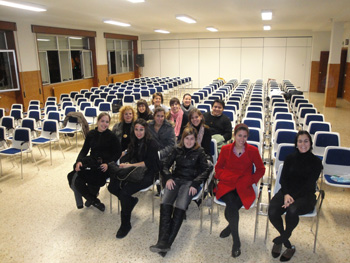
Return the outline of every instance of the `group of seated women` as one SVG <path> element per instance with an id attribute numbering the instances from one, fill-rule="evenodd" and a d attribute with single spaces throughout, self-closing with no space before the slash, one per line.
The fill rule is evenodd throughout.
<path id="1" fill-rule="evenodd" d="M 102 211 L 106 210 L 104 205 L 98 198 L 99 188 L 106 183 L 106 179 L 111 178 L 107 189 L 121 201 L 121 224 L 116 234 L 116 238 L 124 238 L 132 228 L 130 221 L 132 212 L 138 202 L 138 198 L 132 196 L 137 192 L 152 185 L 160 172 L 164 187 L 164 192 L 160 207 L 159 235 L 157 243 L 149 248 L 163 257 L 170 250 L 184 219 L 185 213 L 192 199 L 198 192 L 201 186 L 208 178 L 213 168 L 213 164 L 210 152 L 211 133 L 201 112 L 190 104 L 190 95 L 185 93 L 182 106 L 177 98 L 170 99 L 170 110 L 164 106 L 161 94 L 155 94 L 152 107 L 148 107 L 147 101 L 141 100 L 137 103 L 137 112 L 131 106 L 124 106 L 120 109 L 119 122 L 109 131 L 110 116 L 106 113 L 101 113 L 97 120 L 97 127 L 89 132 L 74 166 L 74 177 L 69 176 L 69 182 L 72 189 L 86 199 L 85 207 L 93 206 Z M 298 224 L 299 215 L 312 211 L 315 204 L 315 185 L 322 167 L 321 163 L 311 152 L 311 136 L 303 130 L 297 134 L 295 145 L 297 151 L 286 159 L 281 178 L 281 190 L 272 198 L 269 210 L 269 219 L 280 235 L 273 240 L 272 257 L 280 256 L 283 243 L 286 249 L 279 260 L 288 261 L 296 251 L 289 240 L 293 230 Z M 234 129 L 234 142 L 223 146 L 215 167 L 215 177 L 218 181 L 215 193 L 217 198 L 226 203 L 225 215 L 228 225 L 220 234 L 221 239 L 231 235 L 233 239 L 232 256 L 237 258 L 241 253 L 241 244 L 239 236 L 239 208 L 250 209 L 256 197 L 253 187 L 265 173 L 265 168 L 257 148 L 248 144 L 249 128 L 244 124 L 238 124 Z M 142 182 L 137 183 L 120 179 L 115 174 L 116 169 L 122 169 L 132 167 L 146 167 Z M 284 228 L 281 215 L 286 213 L 286 227 Z M 81 203 L 77 204 L 78 208 L 84 208 Z"/>

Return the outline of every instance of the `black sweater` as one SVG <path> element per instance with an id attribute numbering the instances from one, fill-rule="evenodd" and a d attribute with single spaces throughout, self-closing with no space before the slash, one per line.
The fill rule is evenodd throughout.
<path id="1" fill-rule="evenodd" d="M 281 185 L 281 190 L 284 195 L 288 194 L 295 199 L 299 197 L 309 196 L 315 194 L 316 182 L 323 168 L 321 160 L 317 157 L 311 152 L 304 153 L 300 153 L 297 149 L 296 152 L 291 154 L 287 156 L 284 162 L 283 168 L 280 181 Z"/>
<path id="2" fill-rule="evenodd" d="M 89 152 L 91 149 L 90 156 L 97 160 L 98 157 L 102 157 L 103 163 L 108 163 L 112 161 L 117 161 L 121 154 L 121 147 L 119 141 L 116 136 L 112 131 L 108 129 L 101 133 L 95 128 L 94 130 L 90 130 L 86 137 L 84 144 L 77 158 L 76 162 L 82 162 L 82 160 Z"/>
<path id="3" fill-rule="evenodd" d="M 205 123 L 209 126 L 211 133 L 211 135 L 219 134 L 223 136 L 226 142 L 232 138 L 232 125 L 230 120 L 227 116 L 223 114 L 220 116 L 214 116 L 209 112 L 207 112 L 203 114 L 203 115 L 205 119 Z"/>

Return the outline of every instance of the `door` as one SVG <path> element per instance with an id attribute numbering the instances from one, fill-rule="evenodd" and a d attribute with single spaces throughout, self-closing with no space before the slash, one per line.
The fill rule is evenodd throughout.
<path id="1" fill-rule="evenodd" d="M 326 84 L 327 74 L 328 65 L 329 51 L 321 51 L 319 69 L 319 75 L 317 91 L 319 93 L 324 93 L 325 91 Z"/>
<path id="2" fill-rule="evenodd" d="M 346 68 L 347 62 L 346 64 L 347 56 L 347 49 L 342 49 L 341 54 L 341 60 L 339 76 L 338 92 L 337 96 L 338 98 L 342 98 L 344 93 L 344 86 L 346 74 Z"/>

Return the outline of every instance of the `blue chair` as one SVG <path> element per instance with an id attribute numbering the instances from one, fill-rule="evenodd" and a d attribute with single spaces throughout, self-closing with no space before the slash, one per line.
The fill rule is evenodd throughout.
<path id="1" fill-rule="evenodd" d="M 249 127 L 249 134 L 248 141 L 251 141 L 260 143 L 262 146 L 263 140 L 263 133 L 261 129 L 257 128 L 255 128 L 251 127 L 250 129 Z"/>
<path id="2" fill-rule="evenodd" d="M 282 129 L 278 129 L 275 133 L 275 135 L 272 142 L 273 149 L 273 153 L 272 156 L 275 157 L 276 157 L 276 153 L 278 149 L 278 145 L 282 143 L 287 143 L 292 144 L 296 141 L 295 140 L 297 134 L 297 130 Z"/>
<path id="3" fill-rule="evenodd" d="M 256 128 L 263 129 L 262 119 L 261 121 L 261 119 L 249 118 L 243 118 L 243 119 L 242 123 L 246 124 L 249 128 Z"/>
<path id="4" fill-rule="evenodd" d="M 12 135 L 15 128 L 15 126 L 14 117 L 10 116 L 3 116 L 0 120 L 0 126 L 1 126 L 5 127 L 6 131 L 7 137 L 10 137 Z"/>
<path id="5" fill-rule="evenodd" d="M 104 100 L 106 99 L 98 98 L 94 100 L 93 105 L 94 107 L 98 107 L 99 104 L 106 101 Z"/>
<path id="6" fill-rule="evenodd" d="M 323 158 L 326 147 L 331 146 L 340 146 L 340 137 L 339 133 L 335 132 L 327 132 L 319 131 L 315 133 L 313 143 L 313 153 L 322 160 Z"/>
<path id="7" fill-rule="evenodd" d="M 312 121 L 324 122 L 324 116 L 323 114 L 313 113 L 307 113 L 306 115 L 305 113 L 303 127 L 304 130 L 308 130 L 309 123 Z"/>
<path id="8" fill-rule="evenodd" d="M 328 122 L 323 122 L 311 121 L 309 124 L 308 131 L 312 137 L 312 139 L 317 131 L 331 132 L 331 124 Z"/>
<path id="9" fill-rule="evenodd" d="M 37 167 L 38 171 L 39 169 L 37 165 L 36 165 L 36 161 L 32 152 L 32 142 L 29 128 L 15 128 L 11 147 L 0 151 L 0 157 L 8 157 L 13 156 L 20 155 L 21 161 L 21 177 L 23 180 L 23 153 L 31 153 L 33 161 Z M 2 158 L 0 158 L 1 174 L 2 176 L 2 166 L 1 162 Z"/>
<path id="10" fill-rule="evenodd" d="M 135 102 L 134 96 L 132 95 L 124 95 L 122 102 L 123 100 L 123 106 L 128 105 L 133 107 Z"/>
<path id="11" fill-rule="evenodd" d="M 77 99 L 77 101 L 76 106 L 79 107 L 82 102 L 86 102 L 89 100 L 86 98 L 81 98 Z"/>
<path id="12" fill-rule="evenodd" d="M 86 107 L 84 110 L 84 116 L 87 121 L 89 125 L 94 125 L 95 123 L 95 121 L 98 115 L 98 109 L 95 107 Z"/>
<path id="13" fill-rule="evenodd" d="M 95 99 L 97 99 L 101 97 L 97 94 L 92 94 L 90 97 L 90 101 L 93 103 Z"/>
<path id="14" fill-rule="evenodd" d="M 211 112 L 211 105 L 207 104 L 198 104 L 197 107 L 199 110 L 205 110 L 205 112 Z"/>
<path id="15" fill-rule="evenodd" d="M 332 146 L 328 146 L 325 150 L 323 161 L 323 175 L 325 183 L 328 185 L 336 187 L 350 188 L 350 180 L 349 176 L 350 166 L 350 148 Z"/>
<path id="16" fill-rule="evenodd" d="M 79 123 L 77 118 L 68 115 L 68 120 L 65 127 L 57 131 L 61 134 L 67 135 L 65 134 L 72 134 L 73 136 L 76 135 L 76 150 L 77 148 L 77 134 L 82 131 L 82 127 L 80 123 Z"/>
<path id="17" fill-rule="evenodd" d="M 89 92 L 85 92 L 84 94 L 85 98 L 88 98 L 86 99 L 90 100 L 90 98 L 93 94 L 94 93 L 87 91 Z"/>
<path id="18" fill-rule="evenodd" d="M 223 114 L 227 116 L 230 119 L 232 127 L 233 129 L 235 126 L 235 112 L 231 110 L 225 109 L 223 110 Z"/>
<path id="19" fill-rule="evenodd" d="M 4 108 L 0 108 L 0 120 L 4 115 L 5 117 L 5 109 Z"/>
<path id="20" fill-rule="evenodd" d="M 295 144 L 282 143 L 280 144 L 279 144 L 277 149 L 276 156 L 274 164 L 274 169 L 270 169 L 273 170 L 274 170 L 273 175 L 274 178 L 276 178 L 277 173 L 280 166 L 284 161 L 288 155 L 289 155 L 296 151 Z"/>
<path id="21" fill-rule="evenodd" d="M 10 112 L 10 117 L 11 115 L 14 119 L 15 123 L 16 126 L 20 126 L 21 122 L 22 118 L 23 120 L 23 115 L 22 110 L 18 109 L 11 109 Z"/>
<path id="22" fill-rule="evenodd" d="M 296 126 L 294 121 L 284 120 L 277 120 L 273 123 L 272 132 L 272 138 L 274 138 L 277 131 L 277 130 L 282 129 L 292 130 L 296 130 Z"/>
<path id="23" fill-rule="evenodd" d="M 0 150 L 7 149 L 8 147 L 7 141 L 6 128 L 4 126 L 0 126 Z"/>
<path id="24" fill-rule="evenodd" d="M 251 118 L 262 119 L 260 120 L 264 121 L 264 117 L 262 112 L 256 111 L 247 111 L 245 115 L 245 118 Z"/>

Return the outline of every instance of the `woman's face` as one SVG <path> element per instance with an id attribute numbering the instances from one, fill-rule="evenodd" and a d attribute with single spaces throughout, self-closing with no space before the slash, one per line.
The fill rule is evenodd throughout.
<path id="1" fill-rule="evenodd" d="M 246 142 L 248 138 L 248 134 L 246 130 L 240 130 L 236 133 L 235 137 L 235 141 L 236 143 L 234 144 L 240 148 L 243 147 Z"/>
<path id="2" fill-rule="evenodd" d="M 145 127 L 140 124 L 136 124 L 134 128 L 134 131 L 135 135 L 138 139 L 142 139 L 145 135 Z"/>
<path id="3" fill-rule="evenodd" d="M 157 112 L 154 117 L 154 119 L 156 124 L 161 126 L 163 124 L 164 120 L 164 111 L 159 111 L 161 112 Z"/>
<path id="4" fill-rule="evenodd" d="M 103 132 L 108 129 L 109 125 L 109 123 L 110 121 L 108 116 L 103 116 L 97 123 L 97 127 L 99 132 Z"/>
<path id="5" fill-rule="evenodd" d="M 187 95 L 183 98 L 183 102 L 184 106 L 188 107 L 189 105 L 190 107 L 191 101 L 191 96 Z"/>
<path id="6" fill-rule="evenodd" d="M 161 97 L 159 96 L 155 96 L 154 100 L 153 98 L 153 103 L 155 107 L 158 106 L 162 105 L 161 104 Z"/>
<path id="7" fill-rule="evenodd" d="M 184 143 L 185 147 L 189 149 L 193 147 L 195 144 L 195 136 L 192 134 L 188 135 L 184 138 Z"/>
<path id="8" fill-rule="evenodd" d="M 196 127 L 200 125 L 202 118 L 202 117 L 197 114 L 199 113 L 194 113 L 193 115 L 192 113 L 191 120 L 192 125 L 194 125 Z"/>
<path id="9" fill-rule="evenodd" d="M 174 113 L 177 113 L 179 111 L 180 107 L 180 105 L 179 104 L 175 102 L 175 103 L 170 106 L 171 107 L 171 111 Z"/>
<path id="10" fill-rule="evenodd" d="M 300 153 L 305 153 L 309 151 L 311 146 L 311 143 L 308 136 L 305 134 L 301 134 L 303 135 L 299 135 L 297 141 L 297 147 Z"/>
<path id="11" fill-rule="evenodd" d="M 125 110 L 123 116 L 125 124 L 126 123 L 131 123 L 133 119 L 133 114 L 132 110 Z"/>
<path id="12" fill-rule="evenodd" d="M 144 104 L 140 104 L 138 107 L 138 111 L 141 113 L 144 113 L 146 110 L 146 106 Z"/>

